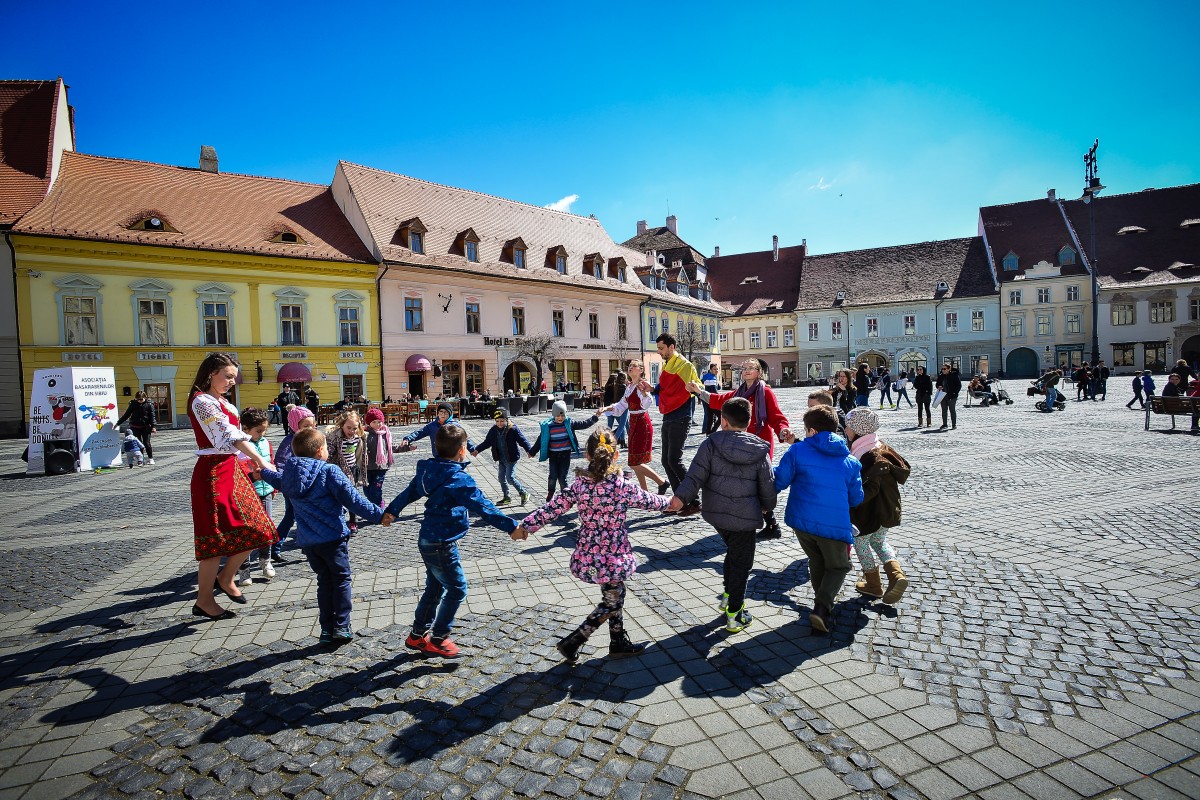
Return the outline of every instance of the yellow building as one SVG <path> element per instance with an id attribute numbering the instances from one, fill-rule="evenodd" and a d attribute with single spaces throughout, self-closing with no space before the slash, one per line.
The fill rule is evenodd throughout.
<path id="1" fill-rule="evenodd" d="M 64 153 L 62 168 L 48 196 L 13 228 L 20 348 L 27 387 L 35 369 L 64 364 L 114 367 L 119 395 L 145 390 L 158 404 L 161 427 L 186 427 L 186 402 L 199 362 L 215 350 L 235 353 L 242 366 L 242 383 L 235 389 L 235 405 L 263 407 L 280 392 L 282 381 L 311 385 L 325 403 L 349 393 L 380 397 L 376 263 L 339 210 L 327 186 L 220 173 L 212 148 L 204 148 L 199 169 Z"/>

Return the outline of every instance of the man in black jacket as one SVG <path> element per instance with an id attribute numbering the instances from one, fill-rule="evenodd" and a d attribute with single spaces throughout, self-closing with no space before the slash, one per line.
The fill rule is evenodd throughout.
<path id="1" fill-rule="evenodd" d="M 311 386 L 305 386 L 305 407 L 316 416 L 320 407 L 320 403 L 319 396 Z"/>
<path id="2" fill-rule="evenodd" d="M 946 430 L 948 418 L 951 429 L 956 429 L 956 403 L 962 387 L 961 377 L 957 368 L 950 364 L 944 364 L 941 369 L 941 373 L 936 382 L 936 387 L 946 394 L 941 402 L 942 416 L 942 424 L 939 430 Z"/>
<path id="3" fill-rule="evenodd" d="M 299 405 L 299 397 L 296 392 L 290 385 L 285 383 L 280 393 L 277 398 L 277 403 L 280 409 L 286 434 L 292 432 L 288 422 L 287 405 Z"/>

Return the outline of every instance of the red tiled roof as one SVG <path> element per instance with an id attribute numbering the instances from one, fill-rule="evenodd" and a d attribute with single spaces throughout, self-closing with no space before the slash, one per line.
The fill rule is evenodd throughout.
<path id="1" fill-rule="evenodd" d="M 327 186 L 270 178 L 224 173 L 212 173 L 195 169 L 66 152 L 51 194 L 14 227 L 17 232 L 68 238 L 133 243 L 189 249 L 214 250 L 331 261 L 375 262 L 371 255 L 343 215 Z M 130 225 L 147 216 L 158 216 L 178 233 L 128 229 Z M 270 241 L 283 231 L 295 233 L 304 243 L 293 244 Z"/>
<path id="2" fill-rule="evenodd" d="M 36 205 L 46 194 L 49 184 L 53 154 L 54 127 L 59 80 L 49 81 L 0 81 L 0 225 L 11 224 Z"/>
<path id="3" fill-rule="evenodd" d="M 646 287 L 633 274 L 646 262 L 646 254 L 615 243 L 597 219 L 544 208 L 341 161 L 338 168 L 363 214 L 375 247 L 385 260 L 449 270 L 579 286 L 593 286 L 622 291 L 711 312 L 722 312 L 717 304 Z M 598 253 L 608 261 L 622 257 L 630 267 L 627 284 L 610 277 L 597 280 L 584 270 L 585 256 Z M 423 239 L 424 254 L 414 253 L 394 238 L 400 223 L 417 216 L 429 228 Z M 460 232 L 470 226 L 480 238 L 477 263 L 455 254 L 454 241 Z M 519 236 L 528 247 L 524 270 L 504 259 L 506 245 Z M 546 266 L 545 254 L 560 246 L 567 252 L 567 275 Z"/>
<path id="4" fill-rule="evenodd" d="M 805 246 L 780 247 L 778 262 L 774 261 L 772 250 L 724 256 L 715 256 L 707 259 L 707 279 L 712 286 L 713 296 L 736 315 L 787 313 L 795 310 L 800 289 L 802 272 L 807 268 Z"/>
<path id="5" fill-rule="evenodd" d="M 1025 270 L 1044 261 L 1052 265 L 1058 265 L 1060 252 L 1064 246 L 1070 246 L 1078 255 L 1079 248 L 1073 240 L 1056 202 L 1044 199 L 980 208 L 980 223 L 994 262 L 996 273 L 1002 282 L 1011 281 L 1024 274 Z M 1062 267 L 1062 275 L 1083 275 L 1087 273 L 1081 258 L 1076 258 L 1075 265 Z M 1003 260 L 1011 252 L 1018 257 L 1018 271 L 1004 271 Z"/>
<path id="6" fill-rule="evenodd" d="M 846 292 L 841 305 L 847 307 L 959 297 L 981 297 L 997 294 L 981 237 L 959 239 L 927 242 L 820 255 L 809 255 L 805 258 L 798 307 L 802 309 L 832 308 L 838 291 Z M 945 281 L 950 288 L 945 293 L 937 291 L 938 281 Z"/>
<path id="7" fill-rule="evenodd" d="M 685 265 L 692 264 L 704 265 L 706 261 L 705 257 L 665 226 L 646 229 L 645 233 L 639 234 L 622 243 L 626 247 L 644 252 L 654 251 L 665 256 L 665 263 L 669 265 L 676 260 L 682 261 Z"/>

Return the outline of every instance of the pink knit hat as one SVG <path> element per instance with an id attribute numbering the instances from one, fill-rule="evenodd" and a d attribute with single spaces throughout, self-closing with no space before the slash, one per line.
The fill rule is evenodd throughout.
<path id="1" fill-rule="evenodd" d="M 314 414 L 305 406 L 297 406 L 288 413 L 288 422 L 289 428 L 293 431 L 297 430 L 300 422 L 307 418 L 314 418 Z"/>
<path id="2" fill-rule="evenodd" d="M 385 416 L 381 410 L 377 408 L 371 408 L 366 411 L 364 419 L 365 423 L 368 425 L 374 420 L 378 420 L 382 422 L 385 420 Z"/>

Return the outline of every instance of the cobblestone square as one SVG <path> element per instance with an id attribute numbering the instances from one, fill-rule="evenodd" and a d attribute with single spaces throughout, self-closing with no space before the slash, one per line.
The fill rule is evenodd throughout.
<path id="1" fill-rule="evenodd" d="M 24 477 L 20 442 L 0 442 L 0 546 L 9 567 L 0 576 L 0 798 L 218 797 L 299 798 L 939 798 L 1200 798 L 1200 580 L 1195 569 L 1200 439 L 1156 417 L 1149 432 L 1124 400 L 1074 402 L 1056 414 L 1037 413 L 1014 381 L 1012 406 L 959 408 L 957 430 L 917 429 L 915 410 L 881 410 L 881 436 L 912 462 L 902 525 L 890 534 L 913 585 L 894 609 L 854 594 L 857 564 L 841 594 L 832 636 L 810 635 L 807 562 L 794 537 L 760 543 L 747 594 L 755 624 L 740 634 L 726 634 L 714 603 L 724 545 L 703 520 L 631 512 L 630 533 L 640 562 L 625 613 L 632 639 L 655 641 L 640 658 L 609 662 L 606 631 L 591 638 L 575 667 L 564 664 L 553 645 L 593 608 L 598 593 L 568 573 L 575 518 L 570 514 L 519 544 L 486 525 L 472 529 L 460 547 L 471 590 L 454 632 L 464 657 L 450 663 L 416 656 L 403 645 L 425 579 L 415 543 L 422 508 L 414 505 L 390 528 L 366 527 L 351 541 L 357 640 L 334 652 L 319 645 L 314 578 L 299 550 L 289 549 L 273 580 L 256 579 L 236 620 L 209 624 L 190 616 L 195 577 L 188 481 L 194 461 L 190 431 L 171 431 L 155 437 L 156 466 L 61 477 Z M 386 499 L 400 491 L 427 450 L 422 443 L 387 476 Z M 517 472 L 531 490 L 531 505 L 544 495 L 545 467 L 525 459 Z M 486 493 L 499 500 L 494 463 L 486 453 L 470 469 Z M 783 389 L 779 402 L 798 428 L 808 389 Z M 473 439 L 486 434 L 487 421 L 467 420 Z M 684 461 L 702 439 L 693 427 Z M 530 435 L 537 418 L 514 419 Z"/>

